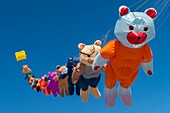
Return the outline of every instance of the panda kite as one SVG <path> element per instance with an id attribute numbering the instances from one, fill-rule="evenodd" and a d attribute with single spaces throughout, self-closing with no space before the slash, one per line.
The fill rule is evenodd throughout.
<path id="1" fill-rule="evenodd" d="M 115 26 L 114 33 L 118 40 L 112 40 L 105 45 L 100 51 L 97 55 L 93 63 L 92 67 L 94 71 L 96 71 L 102 67 L 106 62 L 108 60 L 110 60 L 107 65 L 106 68 L 105 77 L 105 81 L 104 96 L 106 105 L 110 108 L 114 107 L 116 98 L 116 82 L 119 82 L 120 84 L 118 88 L 118 94 L 121 99 L 126 106 L 131 106 L 132 102 L 131 86 L 135 80 L 138 74 L 138 70 L 141 64 L 145 73 L 150 77 L 153 73 L 152 51 L 147 43 L 155 37 L 155 30 L 154 23 L 153 21 L 157 14 L 156 10 L 153 8 L 146 9 L 145 12 L 130 12 L 130 9 L 126 6 L 121 6 L 119 9 L 119 14 L 120 18 L 117 21 Z"/>

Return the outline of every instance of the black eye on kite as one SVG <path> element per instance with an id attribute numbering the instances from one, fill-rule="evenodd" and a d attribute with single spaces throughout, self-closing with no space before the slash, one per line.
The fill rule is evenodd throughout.
<path id="1" fill-rule="evenodd" d="M 134 26 L 130 25 L 129 28 L 129 30 L 133 30 L 134 28 Z"/>
<path id="2" fill-rule="evenodd" d="M 148 27 L 144 27 L 144 31 L 148 31 Z"/>

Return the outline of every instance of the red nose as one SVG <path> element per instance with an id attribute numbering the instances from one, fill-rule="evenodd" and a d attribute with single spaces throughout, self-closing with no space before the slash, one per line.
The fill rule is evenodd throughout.
<path id="1" fill-rule="evenodd" d="M 141 44 L 142 43 L 146 40 L 147 36 L 148 35 L 144 32 L 133 32 L 135 31 L 131 32 L 127 35 L 127 39 L 129 42 L 129 43 L 137 45 L 137 44 Z"/>

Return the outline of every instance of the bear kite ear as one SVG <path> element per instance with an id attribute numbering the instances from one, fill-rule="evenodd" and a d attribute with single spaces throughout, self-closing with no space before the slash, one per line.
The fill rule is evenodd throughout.
<path id="1" fill-rule="evenodd" d="M 52 72 L 48 72 L 48 75 L 52 74 Z"/>
<path id="2" fill-rule="evenodd" d="M 101 46 L 102 44 L 103 43 L 99 40 L 96 40 L 94 43 L 94 45 Z"/>
<path id="3" fill-rule="evenodd" d="M 23 65 L 24 70 L 25 69 L 28 69 L 28 65 Z"/>
<path id="4" fill-rule="evenodd" d="M 57 65 L 56 67 L 57 71 L 61 66 L 59 65 Z"/>
<path id="5" fill-rule="evenodd" d="M 82 43 L 79 43 L 78 46 L 79 50 L 81 51 L 86 45 Z"/>
<path id="6" fill-rule="evenodd" d="M 122 16 L 123 16 L 129 13 L 130 11 L 130 9 L 126 6 L 123 5 L 119 7 L 119 15 Z"/>
<path id="7" fill-rule="evenodd" d="M 156 17 L 157 13 L 157 11 L 153 8 L 148 8 L 150 9 L 146 9 L 145 12 L 147 15 L 153 19 Z"/>
<path id="8" fill-rule="evenodd" d="M 68 60 L 71 61 L 74 59 L 71 57 L 69 57 Z"/>

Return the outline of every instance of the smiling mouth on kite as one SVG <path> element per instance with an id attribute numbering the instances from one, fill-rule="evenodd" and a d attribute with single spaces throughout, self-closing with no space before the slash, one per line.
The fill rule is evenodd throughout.
<path id="1" fill-rule="evenodd" d="M 127 38 L 128 42 L 135 45 L 139 44 L 143 44 L 141 43 L 145 42 L 145 41 L 147 37 L 147 36 L 145 32 L 130 32 L 129 34 L 128 32 Z"/>

